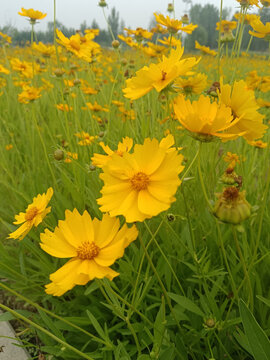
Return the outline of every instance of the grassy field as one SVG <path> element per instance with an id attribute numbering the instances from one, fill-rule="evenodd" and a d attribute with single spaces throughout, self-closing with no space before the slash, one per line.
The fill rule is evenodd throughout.
<path id="1" fill-rule="evenodd" d="M 33 359 L 63 360 L 92 359 L 160 359 L 203 360 L 207 359 L 268 360 L 270 356 L 268 337 L 270 333 L 269 306 L 270 285 L 269 270 L 270 183 L 269 112 L 268 107 L 270 84 L 269 61 L 266 55 L 242 54 L 226 52 L 226 43 L 221 46 L 216 56 L 195 54 L 174 55 L 181 49 L 179 44 L 158 49 L 166 58 L 161 58 L 158 52 L 149 56 L 142 43 L 134 43 L 134 48 L 101 49 L 94 41 L 94 32 L 89 32 L 85 40 L 82 33 L 65 45 L 38 50 L 35 46 L 21 48 L 6 46 L 7 41 L 3 38 L 0 62 L 0 137 L 1 141 L 0 164 L 0 262 L 1 288 L 5 293 L 0 320 L 18 319 L 17 330 Z M 80 262 L 77 268 L 66 266 L 61 274 L 50 276 L 66 263 L 68 258 Z M 156 77 L 152 64 L 163 64 L 159 80 L 153 85 L 148 76 Z M 155 181 L 155 172 L 160 170 L 158 184 L 150 197 L 143 192 Z M 229 86 L 235 89 L 234 100 L 226 103 L 224 95 Z M 110 243 L 115 225 L 120 219 L 122 233 Z M 213 128 L 213 121 L 218 121 L 217 110 L 227 127 Z M 99 226 L 89 218 L 85 210 L 94 218 L 103 219 Z M 144 65 L 148 70 L 136 82 Z M 193 129 L 201 122 L 206 128 Z M 137 200 L 140 192 L 145 194 L 142 200 Z M 168 79 L 167 87 L 159 84 Z M 193 102 L 193 111 L 186 103 Z M 82 47 L 88 43 L 88 52 Z"/>

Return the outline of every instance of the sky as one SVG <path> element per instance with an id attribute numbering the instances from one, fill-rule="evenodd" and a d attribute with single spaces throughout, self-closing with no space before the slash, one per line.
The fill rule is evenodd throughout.
<path id="1" fill-rule="evenodd" d="M 134 29 L 138 27 L 148 28 L 153 12 L 158 12 L 167 15 L 167 4 L 173 0 L 106 0 L 108 5 L 105 11 L 107 15 L 114 6 L 119 12 L 120 18 L 124 20 L 125 26 Z M 78 29 L 81 23 L 85 20 L 89 26 L 95 18 L 101 28 L 106 28 L 106 24 L 104 18 L 101 8 L 97 6 L 99 0 L 56 0 L 56 18 L 67 27 Z M 29 24 L 26 18 L 19 16 L 18 13 L 23 6 L 26 9 L 32 8 L 47 13 L 47 17 L 42 20 L 36 26 L 36 31 L 47 29 L 47 21 L 53 21 L 53 8 L 54 0 L 0 0 L 1 5 L 0 20 L 0 27 L 10 24 L 20 29 L 27 29 Z M 188 8 L 182 0 L 175 0 L 175 5 L 176 17 L 180 18 L 183 14 L 187 12 Z M 203 5 L 209 3 L 213 4 L 219 8 L 220 0 L 193 0 L 193 4 L 198 3 Z M 234 0 L 226 0 L 224 3 L 234 12 L 239 4 Z"/>

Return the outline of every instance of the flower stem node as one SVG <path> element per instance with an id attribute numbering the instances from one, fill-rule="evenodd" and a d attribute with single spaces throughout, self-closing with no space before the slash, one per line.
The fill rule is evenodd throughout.
<path id="1" fill-rule="evenodd" d="M 240 192 L 238 188 L 234 186 L 230 186 L 225 188 L 222 193 L 217 194 L 218 198 L 214 207 L 214 211 L 213 212 L 216 217 L 220 220 L 225 223 L 230 223 L 236 225 L 240 223 L 250 217 L 251 213 L 251 205 L 247 201 L 245 197 L 245 191 Z"/>
<path id="2" fill-rule="evenodd" d="M 167 216 L 167 220 L 170 222 L 176 221 L 175 220 L 175 215 L 171 213 L 170 212 Z"/>

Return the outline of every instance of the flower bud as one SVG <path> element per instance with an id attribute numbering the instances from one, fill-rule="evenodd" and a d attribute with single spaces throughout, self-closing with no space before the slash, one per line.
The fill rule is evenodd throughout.
<path id="1" fill-rule="evenodd" d="M 79 79 L 74 79 L 73 82 L 74 86 L 79 85 L 81 84 L 81 80 Z"/>
<path id="2" fill-rule="evenodd" d="M 209 318 L 205 320 L 204 325 L 208 328 L 214 328 L 216 324 L 216 323 L 215 319 L 211 318 Z"/>
<path id="3" fill-rule="evenodd" d="M 170 223 L 171 222 L 175 221 L 175 216 L 171 213 L 167 215 L 167 219 Z"/>
<path id="4" fill-rule="evenodd" d="M 123 66 L 127 65 L 128 62 L 127 59 L 123 58 L 121 60 L 121 65 Z"/>
<path id="5" fill-rule="evenodd" d="M 100 0 L 98 4 L 98 6 L 102 7 L 106 7 L 107 5 L 106 1 L 104 0 Z"/>
<path id="6" fill-rule="evenodd" d="M 56 149 L 58 150 L 55 150 L 54 155 L 54 159 L 58 161 L 62 160 L 64 157 L 64 151 L 60 149 Z"/>
<path id="7" fill-rule="evenodd" d="M 167 11 L 170 13 L 174 11 L 174 7 L 172 3 L 169 3 L 168 6 Z"/>
<path id="8" fill-rule="evenodd" d="M 251 216 L 251 205 L 247 201 L 245 197 L 245 191 L 240 192 L 238 188 L 234 186 L 224 188 L 223 193 L 217 194 L 218 198 L 214 207 L 214 211 L 213 212 L 216 217 L 223 222 L 228 223 L 235 224 L 235 225 L 240 223 Z"/>
<path id="9" fill-rule="evenodd" d="M 113 40 L 111 44 L 114 49 L 118 49 L 120 45 L 120 42 L 117 40 Z"/>
<path id="10" fill-rule="evenodd" d="M 59 68 L 58 68 L 54 70 L 54 74 L 58 77 L 62 77 L 62 76 L 65 72 L 65 71 Z"/>
<path id="11" fill-rule="evenodd" d="M 184 14 L 181 19 L 181 21 L 184 23 L 182 24 L 188 25 L 189 23 L 189 18 L 187 14 Z"/>

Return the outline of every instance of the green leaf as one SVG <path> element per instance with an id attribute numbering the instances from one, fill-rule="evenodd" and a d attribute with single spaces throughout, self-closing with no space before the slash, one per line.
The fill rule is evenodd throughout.
<path id="1" fill-rule="evenodd" d="M 240 299 L 239 304 L 240 313 L 246 336 L 251 350 L 255 360 L 270 360 L 270 342 L 263 330 L 257 322 L 253 315 L 250 311 L 242 299 L 241 301 Z"/>
<path id="2" fill-rule="evenodd" d="M 108 340 L 106 335 L 105 334 L 105 333 L 96 319 L 91 313 L 89 310 L 86 310 L 86 312 L 92 324 L 97 332 L 101 338 L 107 341 Z"/>
<path id="3" fill-rule="evenodd" d="M 206 316 L 204 314 L 201 310 L 194 302 L 187 298 L 186 297 L 171 293 L 168 293 L 168 296 L 185 309 L 202 317 Z"/>
<path id="4" fill-rule="evenodd" d="M 261 296 L 257 295 L 256 297 L 261 301 L 267 305 L 269 308 L 270 306 L 270 300 Z"/>

